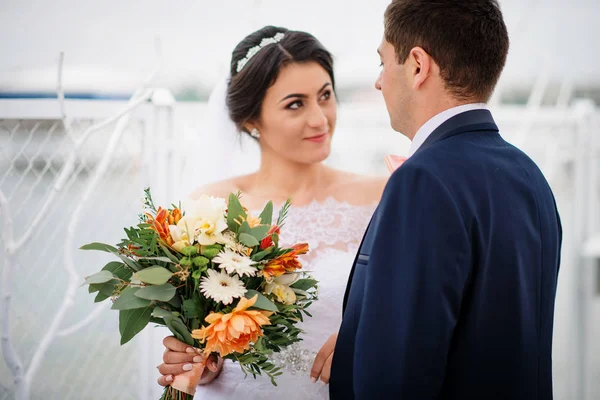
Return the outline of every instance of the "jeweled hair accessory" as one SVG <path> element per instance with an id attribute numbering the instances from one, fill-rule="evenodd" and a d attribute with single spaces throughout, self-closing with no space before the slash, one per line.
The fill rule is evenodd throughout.
<path id="1" fill-rule="evenodd" d="M 261 49 L 271 44 L 275 44 L 280 42 L 286 34 L 280 32 L 274 36 L 270 38 L 263 38 L 260 44 L 249 49 L 245 57 L 238 61 L 236 70 L 238 74 L 254 55 L 258 53 Z"/>

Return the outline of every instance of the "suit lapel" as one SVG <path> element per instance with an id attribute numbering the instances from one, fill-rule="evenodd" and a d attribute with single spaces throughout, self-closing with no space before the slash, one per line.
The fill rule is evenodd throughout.
<path id="1" fill-rule="evenodd" d="M 353 264 L 348 280 L 345 293 L 344 295 L 342 313 L 343 314 L 345 310 L 352 283 L 353 276 L 355 271 L 356 264 L 361 250 L 369 229 L 374 216 L 377 211 L 377 208 L 372 216 L 366 229 L 360 244 L 357 251 Z"/>

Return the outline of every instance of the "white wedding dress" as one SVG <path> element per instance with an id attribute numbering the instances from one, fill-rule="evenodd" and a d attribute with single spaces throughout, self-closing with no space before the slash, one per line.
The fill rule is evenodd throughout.
<path id="1" fill-rule="evenodd" d="M 272 385 L 269 378 L 265 376 L 259 376 L 255 380 L 250 374 L 246 379 L 238 364 L 227 360 L 219 377 L 208 385 L 198 387 L 194 399 L 227 400 L 241 399 L 252 400 L 278 398 L 286 400 L 329 399 L 328 386 L 319 381 L 313 384 L 309 374 L 315 355 L 330 335 L 337 332 L 341 323 L 342 303 L 348 278 L 357 249 L 371 217 L 375 209 L 375 205 L 356 206 L 330 198 L 322 203 L 315 202 L 303 207 L 292 206 L 281 235 L 281 245 L 291 245 L 302 242 L 309 242 L 310 251 L 303 259 L 303 269 L 310 272 L 319 282 L 319 298 L 308 310 L 314 317 L 308 318 L 299 326 L 305 331 L 301 336 L 304 340 L 274 359 L 283 366 L 283 374 L 277 378 L 277 387 Z"/>

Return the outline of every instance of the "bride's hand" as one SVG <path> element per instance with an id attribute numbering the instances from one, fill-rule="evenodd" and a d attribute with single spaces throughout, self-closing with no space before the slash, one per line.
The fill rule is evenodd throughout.
<path id="1" fill-rule="evenodd" d="M 310 375 L 313 382 L 315 382 L 320 378 L 325 384 L 329 383 L 331 372 L 331 368 L 333 356 L 334 351 L 338 335 L 338 332 L 329 337 L 318 353 L 313 364 Z"/>
<path id="2" fill-rule="evenodd" d="M 162 386 L 170 385 L 173 381 L 174 376 L 190 370 L 193 363 L 203 362 L 205 358 L 201 351 L 182 342 L 171 336 L 163 340 L 166 350 L 163 355 L 163 364 L 159 365 L 158 369 L 161 375 L 158 379 L 158 383 Z M 211 354 L 206 362 L 206 367 L 204 370 L 199 384 L 204 385 L 213 381 L 219 374 L 223 365 L 223 359 L 213 354 Z"/>

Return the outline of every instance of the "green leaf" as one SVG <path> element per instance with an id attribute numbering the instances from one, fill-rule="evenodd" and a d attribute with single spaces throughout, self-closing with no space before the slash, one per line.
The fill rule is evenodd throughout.
<path id="1" fill-rule="evenodd" d="M 138 271 L 142 269 L 142 267 L 137 263 L 133 260 L 129 258 L 124 255 L 117 253 L 115 253 L 118 257 L 134 271 Z"/>
<path id="2" fill-rule="evenodd" d="M 131 269 L 121 262 L 113 261 L 106 264 L 103 270 L 109 271 L 118 278 L 125 281 L 129 282 L 133 273 Z"/>
<path id="3" fill-rule="evenodd" d="M 167 263 L 175 264 L 178 262 L 171 259 L 172 258 L 164 257 L 140 257 L 139 260 L 146 260 L 159 261 Z"/>
<path id="4" fill-rule="evenodd" d="M 319 281 L 312 279 L 301 279 L 290 285 L 291 288 L 300 290 L 305 291 L 317 285 Z"/>
<path id="5" fill-rule="evenodd" d="M 198 267 L 202 267 L 206 266 L 210 262 L 208 258 L 201 256 L 199 256 L 192 259 L 193 264 Z"/>
<path id="6" fill-rule="evenodd" d="M 167 302 L 172 299 L 175 295 L 176 289 L 173 285 L 166 283 L 166 284 L 155 286 L 150 286 L 144 287 L 135 292 L 135 296 L 144 299 L 151 300 L 155 300 Z"/>
<path id="7" fill-rule="evenodd" d="M 165 283 L 170 279 L 173 274 L 167 269 L 163 267 L 157 266 L 153 266 L 139 271 L 134 274 L 134 278 L 138 280 L 147 284 L 157 285 L 161 285 Z"/>
<path id="8" fill-rule="evenodd" d="M 189 319 L 190 318 L 199 318 L 201 315 L 202 309 L 201 311 L 201 306 L 198 302 L 193 299 L 188 299 L 183 301 L 183 312 L 185 317 Z"/>
<path id="9" fill-rule="evenodd" d="M 260 225 L 255 227 L 250 230 L 250 235 L 251 235 L 260 242 L 260 241 L 266 237 L 267 233 L 271 228 L 271 226 L 267 225 Z"/>
<path id="10" fill-rule="evenodd" d="M 238 233 L 239 234 L 243 233 L 247 233 L 249 234 L 251 229 L 250 226 L 247 221 L 244 221 L 239 228 Z"/>
<path id="11" fill-rule="evenodd" d="M 230 230 L 237 233 L 240 225 L 235 221 L 236 219 L 239 221 L 242 219 L 246 220 L 247 215 L 242 206 L 238 198 L 235 194 L 231 193 L 229 196 L 228 202 L 227 223 Z"/>
<path id="12" fill-rule="evenodd" d="M 172 317 L 174 318 L 165 318 L 165 322 L 167 326 L 176 337 L 179 340 L 191 346 L 194 346 L 194 340 L 185 324 L 178 318 Z"/>
<path id="13" fill-rule="evenodd" d="M 261 224 L 270 225 L 272 224 L 273 210 L 273 204 L 270 200 L 266 205 L 259 217 L 260 217 L 261 221 Z"/>
<path id="14" fill-rule="evenodd" d="M 115 279 L 115 276 L 109 271 L 103 270 L 101 271 L 96 273 L 92 275 L 85 278 L 85 283 L 83 284 L 100 284 L 105 283 L 114 279 Z"/>
<path id="15" fill-rule="evenodd" d="M 99 292 L 96 296 L 94 302 L 94 303 L 98 303 L 103 301 L 109 298 L 110 296 L 111 295 L 107 295 L 101 292 Z"/>
<path id="16" fill-rule="evenodd" d="M 168 301 L 168 303 L 176 309 L 179 309 L 182 305 L 181 297 L 176 295 L 175 297 Z"/>
<path id="17" fill-rule="evenodd" d="M 174 316 L 172 312 L 161 307 L 156 306 L 152 311 L 152 316 L 156 318 L 161 318 L 170 317 Z"/>
<path id="18" fill-rule="evenodd" d="M 222 250 L 222 246 L 218 245 L 214 245 L 202 246 L 201 250 L 201 254 L 206 257 L 210 259 L 214 258 Z"/>
<path id="19" fill-rule="evenodd" d="M 117 310 L 123 310 L 136 309 L 143 308 L 148 306 L 152 303 L 148 300 L 137 297 L 135 293 L 140 289 L 136 287 L 128 287 L 122 291 L 120 295 L 114 303 L 111 308 Z"/>
<path id="20" fill-rule="evenodd" d="M 152 312 L 152 316 L 158 318 L 173 317 L 173 313 L 158 306 L 154 308 Z"/>
<path id="21" fill-rule="evenodd" d="M 198 254 L 198 248 L 194 246 L 186 246 L 180 251 L 186 256 L 192 256 Z"/>
<path id="22" fill-rule="evenodd" d="M 160 246 L 163 251 L 167 256 L 173 263 L 177 264 L 179 263 L 179 259 L 174 255 L 171 252 L 168 248 L 161 243 Z"/>
<path id="23" fill-rule="evenodd" d="M 261 261 L 273 252 L 275 248 L 276 247 L 272 246 L 271 247 L 256 253 L 251 256 L 251 259 L 256 262 Z"/>
<path id="24" fill-rule="evenodd" d="M 119 328 L 121 336 L 121 345 L 123 345 L 132 339 L 136 335 L 141 332 L 151 319 L 152 311 L 152 307 L 129 310 L 121 310 L 119 314 Z"/>
<path id="25" fill-rule="evenodd" d="M 107 296 L 111 296 L 114 291 L 116 286 L 119 282 L 118 280 L 112 280 L 105 283 L 97 284 L 93 284 L 89 285 L 88 293 L 89 292 L 90 293 L 99 292 Z"/>
<path id="26" fill-rule="evenodd" d="M 249 299 L 257 295 L 259 295 L 255 303 L 252 307 L 260 309 L 274 312 L 278 312 L 277 306 L 263 295 L 255 290 L 248 290 L 245 297 Z"/>
<path id="27" fill-rule="evenodd" d="M 278 218 L 276 225 L 278 225 L 281 229 L 284 225 L 284 222 L 287 217 L 289 210 L 291 206 L 291 198 L 288 198 L 285 203 L 280 210 Z"/>
<path id="28" fill-rule="evenodd" d="M 239 236 L 239 242 L 248 247 L 253 247 L 259 245 L 259 241 L 253 236 L 249 234 L 245 233 L 241 233 Z"/>
<path id="29" fill-rule="evenodd" d="M 112 253 L 118 253 L 117 249 L 107 244 L 95 242 L 81 246 L 80 249 L 83 250 L 94 250 L 107 252 Z"/>

